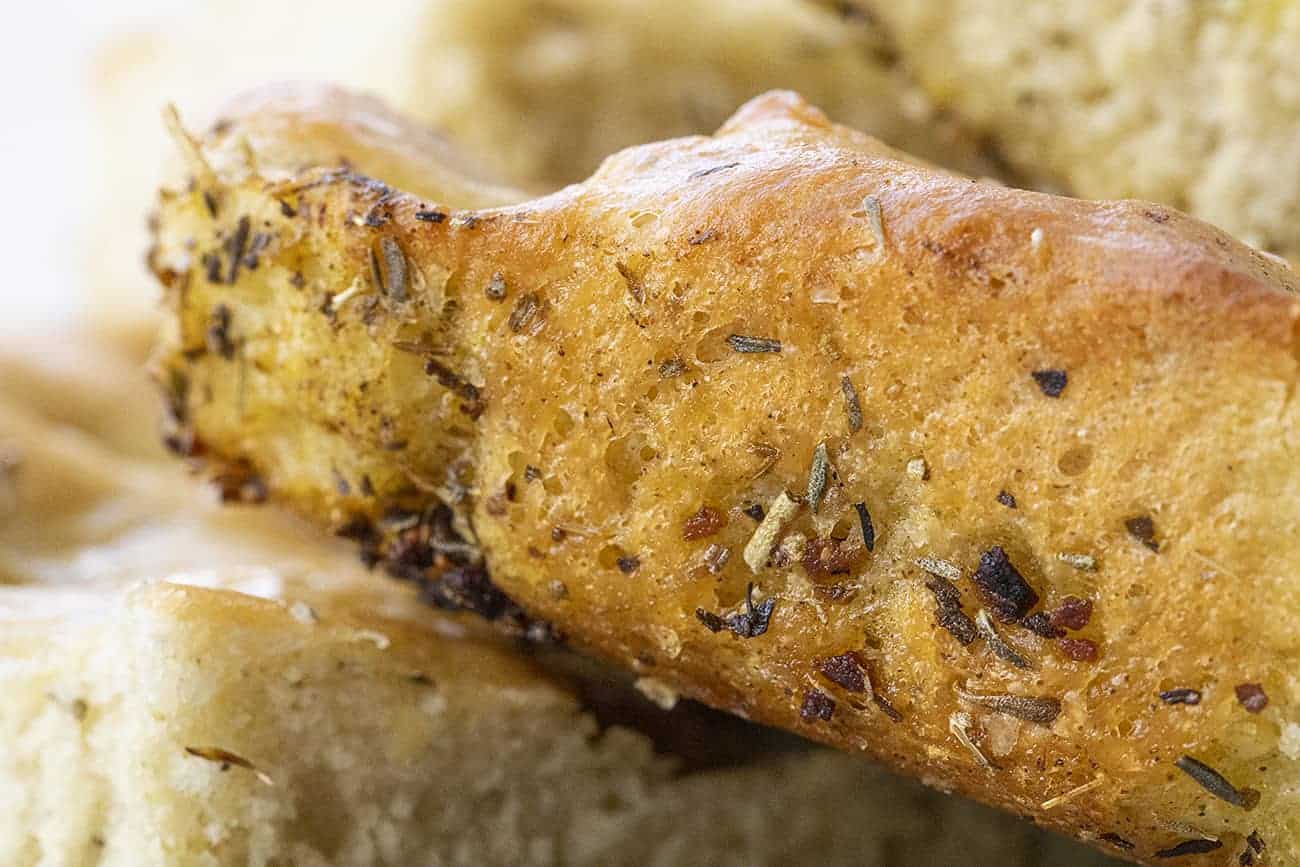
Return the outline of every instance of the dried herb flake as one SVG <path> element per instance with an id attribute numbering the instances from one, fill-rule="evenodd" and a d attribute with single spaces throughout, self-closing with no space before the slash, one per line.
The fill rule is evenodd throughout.
<path id="1" fill-rule="evenodd" d="M 994 546 L 983 553 L 973 579 L 981 598 L 1003 622 L 1013 622 L 1022 618 L 1037 604 L 1039 597 L 1011 562 L 1005 551 L 1000 547 Z"/>
<path id="2" fill-rule="evenodd" d="M 816 513 L 825 494 L 831 473 L 826 443 L 819 443 L 814 451 L 813 460 L 807 483 L 806 498 L 812 511 Z"/>
<path id="3" fill-rule="evenodd" d="M 1153 519 L 1149 516 L 1142 515 L 1129 518 L 1124 521 L 1125 528 L 1131 536 L 1153 552 L 1159 552 L 1159 543 L 1156 538 L 1156 532 Z"/>
<path id="4" fill-rule="evenodd" d="M 733 334 L 727 337 L 726 342 L 733 351 L 740 353 L 780 353 L 782 349 L 781 341 L 774 339 Z"/>
<path id="5" fill-rule="evenodd" d="M 960 592 L 950 580 L 942 576 L 935 574 L 925 585 L 934 595 L 936 602 L 935 616 L 937 624 L 949 632 L 962 646 L 967 646 L 974 642 L 978 636 L 978 630 L 974 623 L 963 611 Z"/>
<path id="6" fill-rule="evenodd" d="M 875 530 L 867 507 L 864 502 L 852 504 L 857 514 L 864 545 L 869 552 L 874 551 L 875 543 Z"/>
<path id="7" fill-rule="evenodd" d="M 1188 755 L 1184 755 L 1175 761 L 1176 766 L 1212 795 L 1232 805 L 1246 809 L 1252 809 L 1258 802 L 1259 794 L 1251 789 L 1239 790 L 1218 772 L 1206 764 Z"/>
<path id="8" fill-rule="evenodd" d="M 840 384 L 846 412 L 849 434 L 857 433 L 863 426 L 863 415 L 858 395 L 849 376 L 846 374 L 841 376 Z"/>
<path id="9" fill-rule="evenodd" d="M 1167 705 L 1187 705 L 1192 706 L 1199 705 L 1202 699 L 1202 694 L 1199 690 L 1192 688 L 1174 688 L 1159 693 L 1159 698 Z"/>
<path id="10" fill-rule="evenodd" d="M 1068 376 L 1065 370 L 1057 369 L 1043 369 L 1032 372 L 1032 376 L 1044 395 L 1053 398 L 1059 398 L 1068 384 Z"/>

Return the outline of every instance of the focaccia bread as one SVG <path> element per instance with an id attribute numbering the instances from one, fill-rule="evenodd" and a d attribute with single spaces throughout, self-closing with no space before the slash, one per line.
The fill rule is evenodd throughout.
<path id="1" fill-rule="evenodd" d="M 889 33 L 903 63 L 936 102 L 991 139 L 1000 153 L 1020 174 L 1036 182 L 1095 198 L 1135 197 L 1166 203 L 1209 221 L 1259 247 L 1295 260 L 1300 256 L 1300 69 L 1294 58 L 1300 40 L 1300 4 L 1287 0 L 1264 2 L 1126 2 L 1122 0 L 1082 3 L 1057 0 L 1028 4 L 1011 0 L 854 0 L 850 4 L 827 0 L 820 5 L 868 11 Z"/>
<path id="2" fill-rule="evenodd" d="M 0 352 L 0 751 L 0 860 L 6 867 L 216 865 L 243 867 L 350 865 L 896 864 L 901 853 L 932 863 L 999 863 L 1037 867 L 1076 861 L 1071 844 L 826 751 L 798 749 L 757 728 L 682 704 L 660 712 L 605 670 L 576 671 L 557 657 L 525 654 L 471 619 L 435 612 L 397 583 L 373 580 L 345 546 L 272 509 L 221 507 L 212 489 L 167 461 L 154 436 L 155 411 L 132 333 L 109 341 L 75 331 L 8 341 Z"/>
<path id="3" fill-rule="evenodd" d="M 866 136 L 836 126 L 795 96 L 774 93 L 746 105 L 719 133 L 625 150 L 584 183 L 518 206 L 470 211 L 323 168 L 283 180 L 224 179 L 194 155 L 194 184 L 162 193 L 153 262 L 175 314 L 160 368 L 180 451 L 243 474 L 274 497 L 361 543 L 364 554 L 446 607 L 473 608 L 534 636 L 554 633 L 715 706 L 861 752 L 1146 862 L 1176 855 L 1209 864 L 1263 856 L 1286 864 L 1300 853 L 1300 757 L 1296 753 L 1300 611 L 1295 389 L 1300 308 L 1290 270 L 1198 222 L 1153 204 L 1080 202 L 982 184 L 913 164 Z M 452 508 L 455 528 L 478 552 L 447 551 L 444 524 L 419 517 Z M 552 625 L 522 624 L 515 604 Z"/>

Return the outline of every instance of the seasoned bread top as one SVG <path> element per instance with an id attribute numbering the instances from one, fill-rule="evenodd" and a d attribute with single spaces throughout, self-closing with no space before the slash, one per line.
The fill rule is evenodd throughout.
<path id="1" fill-rule="evenodd" d="M 1296 851 L 1296 726 L 1300 480 L 1295 471 L 1298 297 L 1288 268 L 1179 213 L 1139 202 L 1086 202 L 1006 189 L 931 170 L 827 119 L 793 95 L 776 93 L 751 102 L 715 135 L 639 147 L 610 158 L 588 182 L 509 208 L 470 211 L 319 169 L 291 181 L 216 180 L 214 217 L 198 188 L 164 194 L 153 261 L 178 315 L 163 363 L 182 448 L 255 475 L 272 494 L 362 540 L 367 553 L 446 604 L 473 604 L 477 564 L 447 561 L 394 517 L 446 502 L 483 555 L 493 585 L 572 641 L 715 705 L 859 751 L 1147 861 L 1172 852 L 1236 858 L 1257 830 L 1278 859 Z"/>

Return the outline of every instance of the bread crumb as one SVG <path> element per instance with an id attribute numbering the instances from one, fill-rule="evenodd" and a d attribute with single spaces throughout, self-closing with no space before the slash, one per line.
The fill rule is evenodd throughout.
<path id="1" fill-rule="evenodd" d="M 652 677 L 637 678 L 634 685 L 640 693 L 663 710 L 673 710 L 679 699 L 679 693 L 670 686 L 662 681 Z"/>

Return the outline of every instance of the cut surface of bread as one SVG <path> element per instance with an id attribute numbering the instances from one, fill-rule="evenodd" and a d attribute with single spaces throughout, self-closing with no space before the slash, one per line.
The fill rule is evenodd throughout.
<path id="1" fill-rule="evenodd" d="M 1290 271 L 1185 215 L 1137 202 L 1091 203 L 993 187 L 919 166 L 782 93 L 746 105 L 718 134 L 635 148 L 608 160 L 589 182 L 507 208 L 466 211 L 323 170 L 269 183 L 252 177 L 164 193 L 153 260 L 176 314 L 162 368 L 181 450 L 242 471 L 298 510 L 355 538 L 392 573 L 420 583 L 433 600 L 502 617 L 501 591 L 574 642 L 712 705 L 888 761 L 1140 860 L 1191 851 L 1208 863 L 1242 854 L 1257 831 L 1283 864 L 1297 852 L 1297 759 L 1286 747 L 1297 712 L 1300 480 L 1295 471 L 1298 303 Z M 486 560 L 447 553 L 441 532 L 418 517 L 439 503 Z"/>

